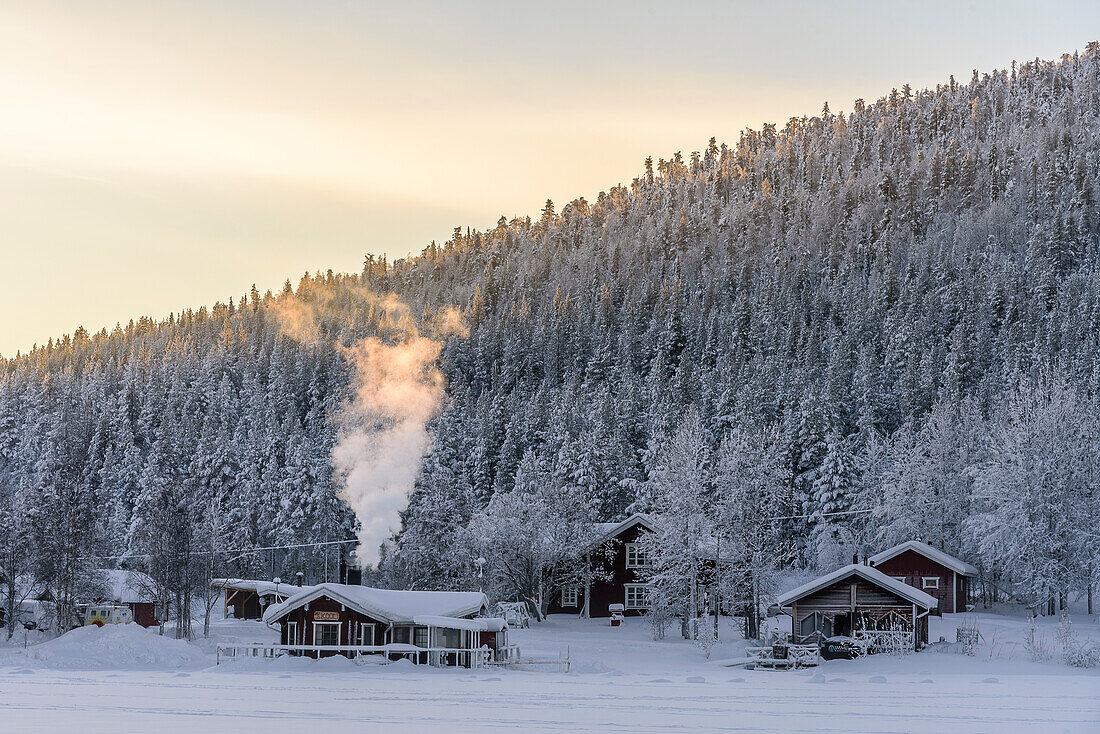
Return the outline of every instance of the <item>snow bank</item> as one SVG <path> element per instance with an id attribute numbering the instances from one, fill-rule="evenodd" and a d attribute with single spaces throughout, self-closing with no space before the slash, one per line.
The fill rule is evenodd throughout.
<path id="1" fill-rule="evenodd" d="M 161 636 L 136 624 L 120 624 L 101 627 L 89 626 L 77 628 L 56 639 L 26 648 L 0 653 L 0 664 L 76 670 L 110 669 L 115 670 L 164 670 L 207 667 L 211 662 L 198 647 L 185 641 Z"/>

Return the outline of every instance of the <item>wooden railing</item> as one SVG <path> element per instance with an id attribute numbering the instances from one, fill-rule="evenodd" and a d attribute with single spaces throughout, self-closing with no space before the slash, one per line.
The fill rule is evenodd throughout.
<path id="1" fill-rule="evenodd" d="M 861 647 L 871 652 L 900 652 L 913 650 L 914 644 L 914 632 L 907 630 L 857 630 L 852 636 Z"/>
<path id="2" fill-rule="evenodd" d="M 517 666 L 557 666 L 559 672 L 569 672 L 571 661 L 570 647 L 567 646 L 565 653 L 556 658 L 526 658 L 522 656 L 519 647 L 515 645 L 508 645 L 497 650 L 493 658 L 487 662 L 488 665 Z"/>

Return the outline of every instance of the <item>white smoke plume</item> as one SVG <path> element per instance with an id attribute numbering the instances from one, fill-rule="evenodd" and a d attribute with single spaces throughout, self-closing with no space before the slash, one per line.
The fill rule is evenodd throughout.
<path id="1" fill-rule="evenodd" d="M 355 367 L 358 383 L 355 399 L 344 409 L 338 442 L 332 453 L 332 464 L 343 484 L 342 495 L 355 512 L 360 524 L 357 555 L 361 562 L 373 566 L 379 561 L 379 547 L 400 527 L 400 513 L 405 508 L 430 440 L 426 425 L 438 409 L 444 391 L 444 380 L 436 365 L 442 346 L 439 342 L 415 334 L 396 344 L 387 344 L 374 337 L 363 339 L 344 353 Z"/>
<path id="2" fill-rule="evenodd" d="M 364 300 L 359 306 L 375 310 L 392 337 L 386 341 L 372 336 L 361 340 L 351 347 L 340 349 L 355 371 L 356 393 L 339 414 L 340 431 L 330 459 L 337 478 L 342 483 L 341 495 L 354 511 L 360 525 L 356 555 L 361 562 L 372 567 L 378 564 L 380 548 L 400 527 L 400 519 L 431 440 L 426 425 L 437 412 L 444 394 L 445 380 L 437 365 L 443 343 L 420 334 L 407 306 L 392 294 L 381 296 L 364 289 L 355 289 L 355 296 Z M 276 313 L 285 334 L 300 341 L 316 341 L 319 337 L 318 321 L 333 314 L 331 298 L 308 304 L 293 296 L 282 296 L 276 304 Z M 451 307 L 425 317 L 426 329 L 440 336 L 467 333 L 459 310 Z M 348 300 L 342 297 L 341 303 L 345 308 Z"/>

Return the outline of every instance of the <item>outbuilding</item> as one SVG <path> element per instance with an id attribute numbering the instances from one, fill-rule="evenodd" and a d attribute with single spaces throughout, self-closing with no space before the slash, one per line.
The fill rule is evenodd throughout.
<path id="1" fill-rule="evenodd" d="M 871 565 L 888 576 L 921 590 L 937 599 L 938 604 L 935 614 L 965 612 L 970 591 L 970 579 L 978 577 L 978 570 L 972 565 L 917 540 L 911 540 L 892 547 L 868 558 Z"/>
<path id="2" fill-rule="evenodd" d="M 780 607 L 788 610 L 792 620 L 792 641 L 798 644 L 810 644 L 832 636 L 848 636 L 856 639 L 879 640 L 890 638 L 917 649 L 928 640 L 928 614 L 937 607 L 938 600 L 926 593 L 895 579 L 868 565 L 851 564 L 813 580 L 781 595 L 778 600 Z"/>
<path id="3" fill-rule="evenodd" d="M 270 605 L 282 602 L 294 595 L 315 587 L 301 585 L 299 577 L 298 583 L 287 583 L 276 580 L 269 581 L 252 579 L 228 578 L 213 579 L 213 586 L 224 590 L 224 613 L 226 618 L 247 619 L 259 620 Z"/>
<path id="4" fill-rule="evenodd" d="M 156 586 L 152 578 L 143 572 L 117 569 L 100 569 L 95 572 L 97 579 L 102 582 L 98 586 L 99 590 L 93 601 L 99 603 L 108 603 L 127 607 L 131 610 L 134 622 L 144 627 L 158 626 L 160 622 L 156 600 Z"/>

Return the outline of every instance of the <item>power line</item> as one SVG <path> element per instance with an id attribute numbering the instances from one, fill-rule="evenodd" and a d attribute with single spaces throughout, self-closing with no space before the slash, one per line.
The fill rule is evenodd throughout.
<path id="1" fill-rule="evenodd" d="M 358 538 L 344 540 L 245 548 L 241 549 L 199 550 L 190 551 L 189 555 L 230 554 L 246 555 L 251 553 L 272 550 L 285 550 L 305 548 L 324 547 L 358 542 Z M 822 517 L 841 516 L 872 513 L 874 510 L 850 510 L 826 513 L 814 513 L 798 515 L 778 516 L 763 518 L 770 520 L 782 520 L 805 519 L 816 517 Z M 93 555 L 82 557 L 86 559 L 116 560 L 134 558 L 151 558 L 155 554 L 138 554 L 107 555 Z"/>
<path id="2" fill-rule="evenodd" d="M 851 510 L 849 511 L 843 511 L 827 513 L 813 513 L 801 515 L 795 515 L 766 518 L 766 519 L 779 520 L 802 519 L 806 519 L 814 517 L 824 517 L 846 515 L 873 513 L 873 510 Z"/>
<path id="3" fill-rule="evenodd" d="M 225 553 L 229 554 L 233 553 L 241 555 L 246 555 L 250 553 L 269 550 L 280 550 L 340 545 L 350 543 L 357 543 L 359 539 L 347 539 L 349 540 L 330 541 L 311 543 L 257 547 L 238 549 L 204 550 L 189 551 L 189 555 L 205 555 Z M 155 554 L 124 554 L 122 555 L 97 555 L 85 556 L 86 559 L 100 559 L 113 560 L 133 558 L 151 558 Z"/>

